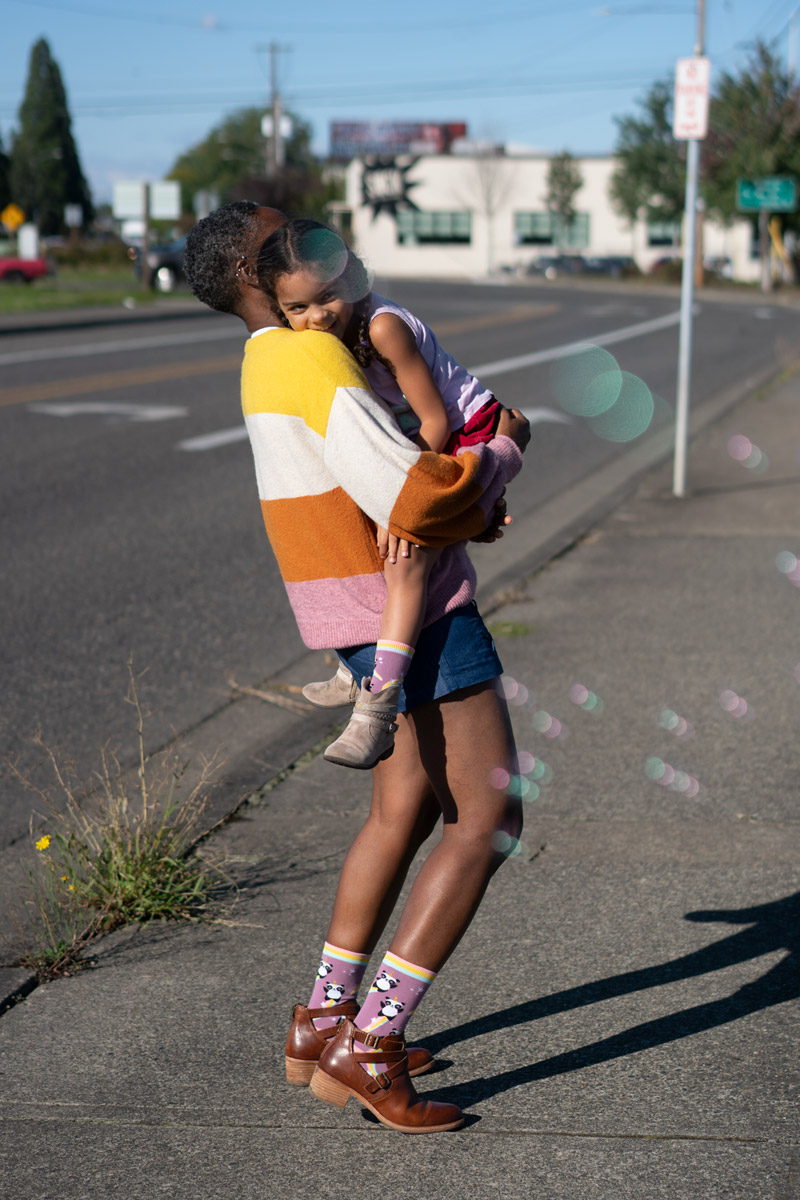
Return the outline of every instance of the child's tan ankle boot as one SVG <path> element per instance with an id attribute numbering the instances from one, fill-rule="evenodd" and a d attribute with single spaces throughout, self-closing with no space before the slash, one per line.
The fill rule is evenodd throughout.
<path id="1" fill-rule="evenodd" d="M 335 676 L 329 680 L 322 682 L 313 682 L 303 687 L 302 693 L 305 698 L 316 706 L 329 708 L 343 706 L 353 703 L 359 695 L 359 688 L 351 672 L 341 663 Z"/>
<path id="2" fill-rule="evenodd" d="M 365 678 L 352 716 L 344 732 L 325 751 L 323 756 L 327 761 L 357 769 L 370 769 L 392 753 L 394 746 L 395 720 L 402 683 L 393 684 L 381 692 L 373 693 L 369 691 L 370 678 Z"/>

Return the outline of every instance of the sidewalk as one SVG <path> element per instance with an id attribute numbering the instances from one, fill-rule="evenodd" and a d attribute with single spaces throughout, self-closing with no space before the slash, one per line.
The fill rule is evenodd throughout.
<path id="1" fill-rule="evenodd" d="M 242 889 L 229 924 L 121 932 L 98 945 L 96 969 L 37 989 L 0 1019 L 2 1055 L 0 1194 L 16 1200 L 154 1200 L 257 1200 L 384 1196 L 393 1200 L 528 1200 L 796 1200 L 800 1195 L 797 1026 L 800 853 L 797 716 L 800 705 L 800 590 L 775 565 L 781 550 L 800 554 L 800 376 L 724 416 L 691 444 L 688 499 L 673 499 L 669 466 L 648 472 L 636 491 L 568 552 L 531 577 L 518 577 L 488 621 L 496 631 L 520 749 L 548 765 L 552 780 L 529 778 L 522 852 L 502 867 L 465 939 L 413 1020 L 413 1037 L 436 1053 L 440 1070 L 420 1080 L 420 1091 L 462 1104 L 469 1122 L 454 1135 L 407 1138 L 376 1126 L 353 1101 L 341 1112 L 284 1083 L 282 1053 L 291 1003 L 308 997 L 341 859 L 368 805 L 369 779 L 312 758 L 215 836 Z M 726 449 L 733 435 L 745 435 L 770 458 L 764 473 L 742 467 Z"/>

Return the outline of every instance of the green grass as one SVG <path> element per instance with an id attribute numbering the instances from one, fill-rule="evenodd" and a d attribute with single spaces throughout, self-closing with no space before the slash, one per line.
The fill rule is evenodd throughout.
<path id="1" fill-rule="evenodd" d="M 506 620 L 492 623 L 488 625 L 488 629 L 493 637 L 516 637 L 525 636 L 534 630 L 536 626 L 514 621 Z"/>
<path id="2" fill-rule="evenodd" d="M 151 304 L 157 297 L 155 293 L 144 291 L 129 265 L 111 265 L 84 267 L 60 266 L 56 275 L 37 279 L 28 284 L 0 282 L 0 315 L 52 309 L 99 305 L 121 305 L 126 298 L 132 298 L 136 305 Z M 170 294 L 185 298 L 187 292 Z"/>
<path id="3" fill-rule="evenodd" d="M 30 968 L 41 982 L 85 967 L 84 948 L 101 933 L 129 924 L 146 925 L 155 921 L 197 921 L 209 919 L 211 896 L 224 877 L 220 865 L 195 853 L 204 828 L 205 795 L 217 762 L 205 763 L 198 782 L 184 795 L 180 783 L 186 767 L 168 754 L 148 755 L 145 749 L 143 713 L 131 664 L 128 700 L 134 710 L 139 751 L 138 770 L 124 771 L 114 750 L 102 749 L 94 794 L 63 765 L 37 732 L 33 740 L 54 775 L 54 794 L 32 783 L 14 761 L 6 760 L 16 778 L 34 791 L 50 814 L 33 833 L 34 860 L 28 868 L 20 899 L 23 913 L 15 912 L 17 931 L 25 950 L 15 962 L 1 965 Z"/>

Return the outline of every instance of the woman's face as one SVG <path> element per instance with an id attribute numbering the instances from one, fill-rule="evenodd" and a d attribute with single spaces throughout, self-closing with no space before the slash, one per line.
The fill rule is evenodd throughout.
<path id="1" fill-rule="evenodd" d="M 278 305 L 294 331 L 312 330 L 331 333 L 341 340 L 353 314 L 353 304 L 342 299 L 337 290 L 337 280 L 322 282 L 312 271 L 301 270 L 278 277 L 275 288 Z"/>

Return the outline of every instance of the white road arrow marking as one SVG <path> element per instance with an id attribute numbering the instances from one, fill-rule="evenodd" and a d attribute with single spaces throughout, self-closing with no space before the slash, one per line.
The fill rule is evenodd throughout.
<path id="1" fill-rule="evenodd" d="M 180 418 L 189 415 L 186 407 L 143 405 L 124 403 L 87 402 L 42 403 L 28 405 L 30 410 L 41 414 L 60 417 L 70 417 L 82 415 L 117 416 L 132 422 L 152 422 Z"/>

